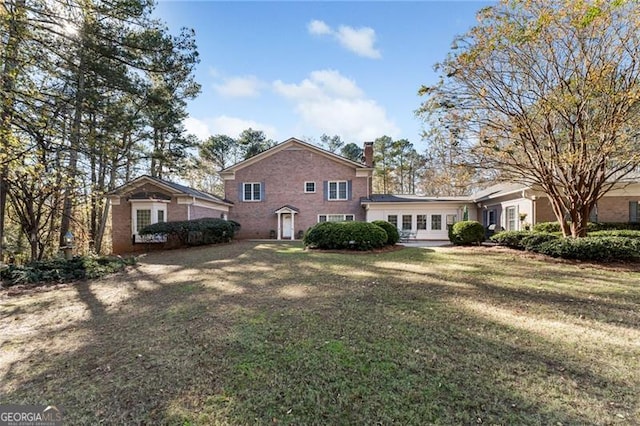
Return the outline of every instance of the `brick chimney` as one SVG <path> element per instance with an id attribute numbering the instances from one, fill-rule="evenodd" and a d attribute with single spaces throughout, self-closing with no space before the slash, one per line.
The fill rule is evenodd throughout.
<path id="1" fill-rule="evenodd" d="M 373 147 L 374 142 L 364 142 L 363 156 L 363 160 L 366 167 L 372 168 L 373 166 L 373 152 L 374 154 Z"/>

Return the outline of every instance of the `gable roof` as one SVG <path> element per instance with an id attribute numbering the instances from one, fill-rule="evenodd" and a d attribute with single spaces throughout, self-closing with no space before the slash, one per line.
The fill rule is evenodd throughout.
<path id="1" fill-rule="evenodd" d="M 313 151 L 325 157 L 337 162 L 353 167 L 357 169 L 372 170 L 372 169 L 361 163 L 355 162 L 347 158 L 298 139 L 294 138 L 290 138 L 260 153 L 245 160 L 239 162 L 227 168 L 220 171 L 221 176 L 231 175 L 236 171 L 260 161 L 279 152 L 296 145 Z"/>
<path id="2" fill-rule="evenodd" d="M 210 194 L 184 185 L 147 175 L 142 175 L 128 182 L 109 192 L 107 195 L 120 195 L 125 189 L 135 187 L 146 181 L 165 189 L 176 196 L 184 195 L 193 197 L 202 200 L 219 204 L 232 205 L 232 203 Z"/>

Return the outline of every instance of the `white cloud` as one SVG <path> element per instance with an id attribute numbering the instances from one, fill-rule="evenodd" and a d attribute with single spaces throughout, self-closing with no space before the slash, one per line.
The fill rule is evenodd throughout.
<path id="1" fill-rule="evenodd" d="M 237 138 L 243 130 L 250 128 L 257 130 L 262 130 L 268 138 L 277 140 L 277 131 L 275 127 L 267 124 L 257 122 L 253 120 L 244 119 L 236 117 L 231 117 L 226 115 L 222 115 L 213 118 L 201 119 L 190 117 L 184 120 L 185 127 L 188 133 L 196 135 L 199 139 L 204 140 L 213 135 L 222 134 L 235 138 Z"/>
<path id="2" fill-rule="evenodd" d="M 379 50 L 374 47 L 376 37 L 375 32 L 372 28 L 366 27 L 357 29 L 347 26 L 341 26 L 336 35 L 338 40 L 342 46 L 361 56 L 374 59 L 380 59 L 382 56 Z"/>
<path id="3" fill-rule="evenodd" d="M 372 99 L 368 99 L 355 82 L 341 75 L 338 71 L 332 70 L 313 71 L 308 77 L 299 83 L 285 83 L 279 80 L 273 83 L 274 90 L 279 94 L 295 103 L 295 109 L 305 124 L 312 127 L 312 132 L 332 134 L 337 134 L 348 141 L 359 142 L 374 139 L 383 135 L 394 137 L 399 134 L 399 130 L 395 123 L 387 117 L 385 109 Z"/>
<path id="4" fill-rule="evenodd" d="M 267 137 L 276 140 L 277 134 L 276 128 L 272 126 L 252 120 L 250 120 L 223 115 L 214 118 L 211 123 L 215 134 L 224 134 L 232 137 L 237 138 L 243 130 L 250 128 L 263 131 Z"/>
<path id="5" fill-rule="evenodd" d="M 186 129 L 187 133 L 192 134 L 202 140 L 207 139 L 211 134 L 209 127 L 204 121 L 191 117 L 187 117 L 183 123 Z"/>
<path id="6" fill-rule="evenodd" d="M 316 35 L 328 35 L 332 33 L 333 32 L 329 26 L 323 21 L 319 20 L 313 20 L 307 26 L 309 33 Z"/>
<path id="7" fill-rule="evenodd" d="M 380 51 L 374 47 L 376 39 L 375 30 L 369 27 L 355 28 L 344 25 L 340 26 L 337 31 L 328 26 L 324 21 L 318 20 L 313 20 L 307 26 L 308 32 L 313 35 L 327 35 L 332 36 L 346 49 L 360 56 L 379 60 L 382 56 Z"/>
<path id="8" fill-rule="evenodd" d="M 220 95 L 227 97 L 257 97 L 263 84 L 256 76 L 238 76 L 236 77 L 224 78 L 222 83 L 214 84 L 213 87 Z"/>

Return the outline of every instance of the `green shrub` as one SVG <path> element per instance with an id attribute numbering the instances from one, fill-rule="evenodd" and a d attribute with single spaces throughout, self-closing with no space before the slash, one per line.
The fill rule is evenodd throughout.
<path id="1" fill-rule="evenodd" d="M 588 260 L 608 262 L 619 260 L 631 260 L 640 259 L 640 240 L 621 237 L 586 237 L 582 238 L 560 238 L 543 243 L 538 246 L 536 252 L 554 257 L 559 257 L 567 259 Z"/>
<path id="2" fill-rule="evenodd" d="M 374 224 L 384 229 L 387 234 L 387 240 L 386 245 L 394 245 L 398 242 L 400 238 L 398 230 L 395 225 L 394 225 L 389 222 L 382 220 L 378 220 L 371 222 Z"/>
<path id="3" fill-rule="evenodd" d="M 91 279 L 100 277 L 115 272 L 122 270 L 126 265 L 135 264 L 135 258 L 129 258 L 98 256 L 76 256 L 69 260 L 59 258 L 43 261 L 32 262 L 25 265 L 10 265 L 1 272 L 2 281 L 9 285 L 32 283 L 61 282 L 67 282 L 82 279 Z"/>
<path id="4" fill-rule="evenodd" d="M 477 221 L 461 221 L 454 224 L 451 228 L 449 234 L 449 238 L 452 243 L 456 245 L 460 245 L 479 244 L 484 241 L 485 233 L 484 227 Z"/>
<path id="5" fill-rule="evenodd" d="M 632 230 L 627 229 L 623 230 L 603 230 L 591 232 L 588 233 L 588 237 L 595 237 L 612 236 L 623 237 L 627 238 L 640 239 L 640 230 Z"/>
<path id="6" fill-rule="evenodd" d="M 523 248 L 528 251 L 532 251 L 537 252 L 540 245 L 549 241 L 553 241 L 562 238 L 557 233 L 535 232 L 530 232 L 522 238 L 520 242 Z"/>
<path id="7" fill-rule="evenodd" d="M 640 230 L 640 223 L 627 223 L 587 222 L 587 231 L 588 233 L 606 230 Z M 559 222 L 544 222 L 538 223 L 532 228 L 536 232 L 545 232 L 547 233 L 562 232 Z"/>
<path id="8" fill-rule="evenodd" d="M 139 231 L 139 235 L 154 235 L 158 234 L 165 235 L 169 238 L 173 237 L 179 241 L 181 245 L 195 245 L 212 244 L 229 242 L 234 236 L 236 231 L 240 226 L 237 222 L 216 218 L 204 218 L 187 221 L 159 222 L 148 226 Z"/>
<path id="9" fill-rule="evenodd" d="M 303 244 L 312 248 L 333 249 L 369 250 L 382 247 L 386 244 L 388 236 L 384 229 L 379 226 L 372 223 L 364 222 L 349 221 L 345 222 L 322 222 L 315 225 L 306 232 L 303 239 Z"/>
<path id="10" fill-rule="evenodd" d="M 516 249 L 523 250 L 525 246 L 521 243 L 523 239 L 532 233 L 528 231 L 502 231 L 491 236 L 490 240 L 501 246 L 505 246 Z"/>

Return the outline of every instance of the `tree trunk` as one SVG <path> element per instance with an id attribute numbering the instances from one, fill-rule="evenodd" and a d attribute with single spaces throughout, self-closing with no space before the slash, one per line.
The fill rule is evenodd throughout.
<path id="1" fill-rule="evenodd" d="M 83 107 L 85 92 L 85 62 L 83 53 L 80 51 L 80 61 L 77 72 L 78 74 L 78 84 L 75 99 L 75 106 L 74 117 L 71 129 L 70 142 L 70 154 L 68 167 L 67 182 L 63 203 L 63 208 L 60 233 L 60 246 L 65 246 L 65 236 L 70 230 L 70 224 L 72 216 L 73 203 L 75 187 L 75 179 L 77 175 L 78 148 L 80 144 Z"/>

